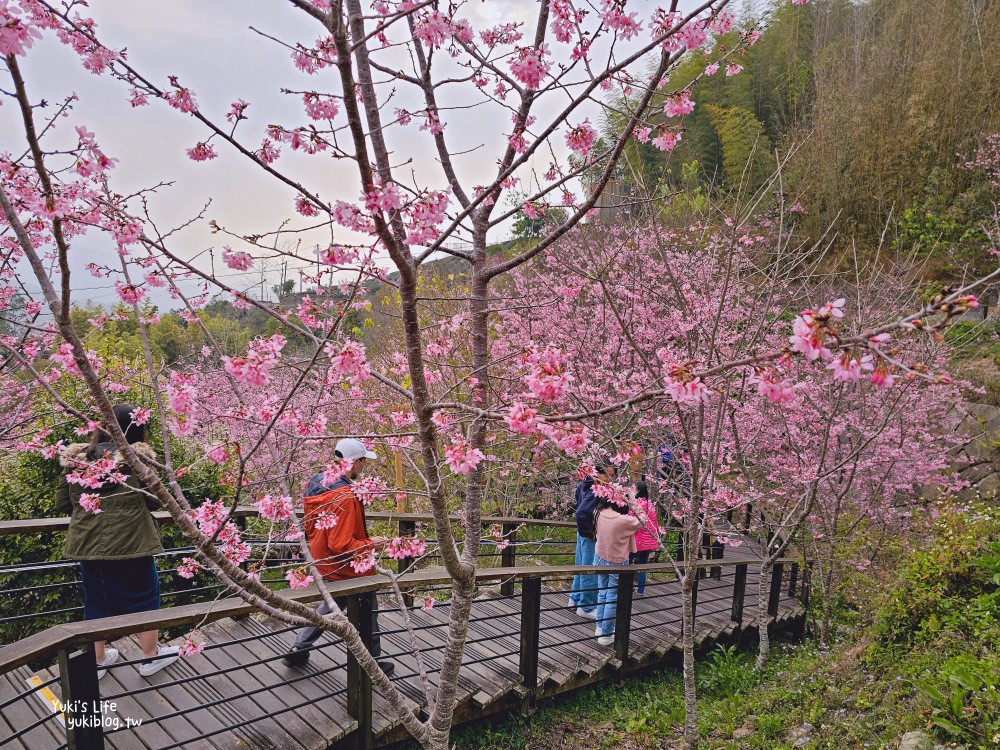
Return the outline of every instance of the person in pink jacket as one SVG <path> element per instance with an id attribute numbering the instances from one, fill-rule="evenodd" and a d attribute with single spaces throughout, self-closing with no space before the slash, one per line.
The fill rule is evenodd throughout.
<path id="1" fill-rule="evenodd" d="M 594 565 L 599 566 L 627 565 L 631 553 L 635 551 L 635 533 L 643 526 L 637 517 L 628 514 L 629 510 L 625 505 L 620 506 L 607 500 L 603 500 L 596 517 L 596 543 Z M 598 573 L 598 598 L 596 634 L 600 645 L 611 645 L 614 641 L 615 620 L 617 611 L 618 585 L 619 574 L 615 573 Z"/>
<path id="2" fill-rule="evenodd" d="M 635 534 L 636 551 L 630 555 L 630 564 L 648 564 L 651 553 L 659 548 L 660 528 L 655 504 L 649 499 L 648 486 L 644 480 L 636 481 L 636 506 L 645 516 L 645 520 L 640 516 L 643 526 Z M 636 595 L 643 596 L 647 578 L 647 573 L 638 573 L 636 577 L 637 583 Z"/>

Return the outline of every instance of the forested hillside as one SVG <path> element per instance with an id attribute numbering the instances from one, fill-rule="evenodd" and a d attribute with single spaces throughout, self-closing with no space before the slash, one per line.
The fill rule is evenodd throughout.
<path id="1" fill-rule="evenodd" d="M 648 144 L 635 144 L 622 168 L 622 176 L 640 195 L 649 192 L 665 198 L 663 212 L 684 212 L 692 207 L 691 187 L 751 207 L 756 193 L 764 189 L 765 204 L 779 191 L 813 241 L 833 233 L 835 249 L 874 258 L 878 250 L 932 256 L 927 278 L 947 281 L 983 272 L 988 244 L 985 225 L 993 223 L 997 190 L 986 172 L 972 163 L 977 150 L 1000 126 L 997 86 L 1000 70 L 995 41 L 1000 38 L 1000 4 L 987 0 L 821 0 L 802 8 L 783 2 L 743 5 L 742 32 L 735 32 L 708 56 L 721 66 L 708 76 L 702 56 L 692 56 L 676 69 L 664 91 L 672 91 L 697 78 L 692 90 L 693 111 L 684 116 L 682 140 L 675 150 L 665 153 Z M 751 49 L 728 57 L 741 35 L 760 34 Z M 744 71 L 727 76 L 727 66 L 735 61 Z M 620 123 L 608 122 L 606 136 Z M 780 167 L 780 183 L 771 179 Z"/>

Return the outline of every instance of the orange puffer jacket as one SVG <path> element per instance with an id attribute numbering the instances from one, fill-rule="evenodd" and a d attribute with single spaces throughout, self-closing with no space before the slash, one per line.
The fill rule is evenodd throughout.
<path id="1" fill-rule="evenodd" d="M 357 558 L 363 558 L 373 550 L 373 545 L 367 532 L 364 507 L 349 486 L 342 486 L 304 499 L 304 521 L 310 552 L 317 563 L 317 567 L 324 579 L 331 581 L 350 579 L 374 574 L 374 567 L 359 573 L 350 564 Z M 329 528 L 318 528 L 320 520 L 328 514 L 336 519 L 336 524 Z"/>

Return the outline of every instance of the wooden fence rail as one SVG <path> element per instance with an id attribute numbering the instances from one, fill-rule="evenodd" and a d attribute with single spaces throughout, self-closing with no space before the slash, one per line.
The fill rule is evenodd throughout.
<path id="1" fill-rule="evenodd" d="M 0 649 L 0 676 L 29 663 L 58 656 L 61 701 L 72 708 L 66 719 L 91 719 L 80 724 L 84 729 L 67 732 L 65 745 L 71 750 L 95 750 L 106 747 L 104 734 L 87 730 L 100 712 L 100 693 L 93 656 L 76 648 L 97 639 L 111 640 L 147 630 L 213 622 L 249 614 L 253 608 L 239 598 L 209 604 L 198 604 L 119 617 L 61 625 Z M 618 600 L 613 649 L 607 668 L 609 677 L 621 679 L 635 662 L 630 644 L 635 629 L 632 597 L 634 576 L 641 572 L 664 574 L 675 570 L 670 562 L 635 566 L 542 566 L 484 569 L 476 573 L 477 583 L 507 582 L 520 585 L 518 632 L 508 633 L 516 639 L 516 662 L 519 678 L 511 688 L 521 707 L 528 711 L 540 698 L 539 659 L 542 652 L 550 654 L 553 633 L 564 624 L 542 626 L 542 615 L 551 616 L 551 606 L 543 610 L 543 600 L 551 602 L 551 594 L 543 596 L 543 585 L 584 573 L 616 573 Z M 349 653 L 347 657 L 347 713 L 356 723 L 340 744 L 361 749 L 373 748 L 377 740 L 371 680 Z M 367 646 L 372 644 L 370 592 L 383 590 L 391 583 L 386 575 L 329 584 L 332 596 L 348 598 L 347 614 Z M 735 629 L 741 626 L 748 569 L 760 567 L 751 562 L 714 560 L 696 563 L 699 568 L 716 566 L 730 571 L 735 583 L 722 589 L 726 602 L 712 599 L 711 611 L 718 613 L 722 604 Z M 778 598 L 772 594 L 768 607 L 796 585 L 801 596 L 808 597 L 808 575 L 800 581 L 782 577 L 792 559 L 777 562 L 770 583 L 777 584 Z M 418 588 L 447 584 L 451 579 L 440 571 L 410 571 L 398 578 L 402 588 Z M 321 597 L 315 589 L 281 594 L 300 602 L 313 602 Z M 714 580 L 695 577 L 696 585 L 715 584 Z M 475 641 L 476 627 L 470 629 L 470 643 Z M 481 661 L 496 661 L 499 656 L 488 656 Z M 704 604 L 696 603 L 696 618 Z M 0 703 L 0 718 L 5 712 Z"/>

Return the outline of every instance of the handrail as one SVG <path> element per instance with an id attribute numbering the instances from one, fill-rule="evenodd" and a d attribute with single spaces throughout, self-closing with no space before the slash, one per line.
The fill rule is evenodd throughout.
<path id="1" fill-rule="evenodd" d="M 219 601 L 199 603 L 121 616 L 56 625 L 15 643 L 0 647 L 0 674 L 6 673 L 54 651 L 100 639 L 110 640 L 142 631 L 175 627 L 196 623 L 206 623 L 225 618 L 247 615 L 256 610 L 254 606 L 236 596 Z M 601 573 L 674 572 L 674 563 L 652 563 L 643 565 L 599 566 L 536 566 L 505 568 L 482 568 L 475 575 L 476 582 L 506 579 L 526 579 L 550 576 L 569 576 L 584 573 Z M 340 597 L 377 591 L 390 585 L 389 576 L 380 575 L 327 583 L 331 596 Z M 407 588 L 452 582 L 452 578 L 441 569 L 410 572 L 398 576 L 399 587 Z M 311 603 L 322 598 L 317 588 L 300 591 L 285 590 L 277 593 L 281 596 L 303 603 Z M 706 560 L 694 563 L 697 568 L 730 567 L 760 563 L 756 561 Z M 798 563 L 797 558 L 783 558 L 775 562 Z"/>
<path id="2" fill-rule="evenodd" d="M 0 536 L 7 535 L 67 531 L 71 517 L 59 517 L 28 519 L 14 519 L 0 521 Z M 485 516 L 481 518 L 482 525 L 499 524 L 510 524 L 555 527 L 575 527 L 575 521 L 568 521 L 549 519 L 531 519 L 515 517 Z M 367 518 L 374 521 L 384 521 L 433 522 L 434 518 L 432 514 L 418 513 L 403 513 L 380 511 L 365 512 Z M 245 518 L 259 516 L 259 511 L 253 506 L 238 506 L 233 514 L 234 518 Z M 167 511 L 157 511 L 152 513 L 154 520 L 161 524 L 173 524 L 173 519 Z M 455 521 L 461 521 L 463 517 L 453 513 L 449 518 Z M 302 515 L 302 511 L 297 511 L 298 515 Z"/>

